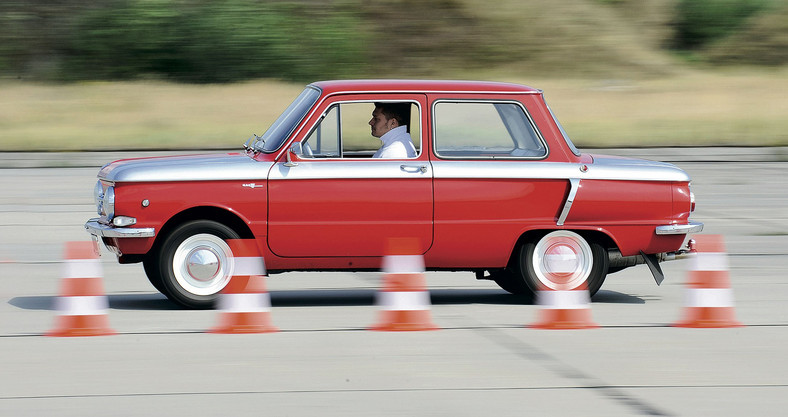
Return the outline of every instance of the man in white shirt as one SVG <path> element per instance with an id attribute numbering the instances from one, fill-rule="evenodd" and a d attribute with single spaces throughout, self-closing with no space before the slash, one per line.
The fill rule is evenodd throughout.
<path id="1" fill-rule="evenodd" d="M 407 124 L 410 116 L 410 103 L 375 103 L 375 108 L 372 114 L 372 118 L 369 123 L 372 136 L 379 138 L 382 142 L 382 146 L 373 156 L 373 158 L 384 158 L 389 159 L 408 158 L 412 158 L 416 156 L 416 151 L 409 133 Z"/>

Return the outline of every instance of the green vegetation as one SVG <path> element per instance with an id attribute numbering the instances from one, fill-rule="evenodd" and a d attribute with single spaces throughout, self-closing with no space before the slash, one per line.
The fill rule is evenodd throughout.
<path id="1" fill-rule="evenodd" d="M 694 59 L 708 62 L 784 66 L 788 40 L 788 4 L 783 0 L 499 0 L 493 8 L 485 0 L 277 0 L 130 0 L 82 1 L 42 0 L 31 2 L 17 0 L 0 3 L 0 74 L 28 79 L 54 81 L 156 79 L 197 83 L 228 82 L 260 78 L 271 78 L 301 81 L 322 78 L 397 76 L 458 76 L 470 71 L 518 71 L 536 75 L 571 76 L 636 74 L 642 76 L 662 76 L 676 71 L 672 52 L 690 51 Z"/>
<path id="2" fill-rule="evenodd" d="M 548 100 L 575 141 L 581 146 L 788 145 L 785 92 L 788 88 L 788 2 L 784 0 L 497 0 L 493 8 L 487 0 L 122 0 L 36 0 L 0 1 L 0 150 L 158 148 L 234 148 L 253 132 L 260 134 L 308 81 L 336 78 L 462 78 L 513 81 L 545 89 Z"/>
<path id="3" fill-rule="evenodd" d="M 758 12 L 763 11 L 772 4 L 773 0 L 679 0 L 677 7 L 675 22 L 675 43 L 678 48 L 685 49 L 696 49 L 712 42 L 734 34 L 745 24 L 746 20 Z"/>

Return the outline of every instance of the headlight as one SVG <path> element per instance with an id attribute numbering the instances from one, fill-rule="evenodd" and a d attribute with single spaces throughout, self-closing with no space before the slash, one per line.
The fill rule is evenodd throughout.
<path id="1" fill-rule="evenodd" d="M 115 195 L 114 191 L 114 187 L 110 186 L 104 191 L 103 200 L 103 210 L 106 215 L 107 219 L 112 219 L 114 216 Z"/>
<path id="2" fill-rule="evenodd" d="M 97 181 L 97 182 L 94 188 L 94 199 L 97 209 L 97 213 L 102 216 L 103 192 L 103 187 L 101 181 Z"/>

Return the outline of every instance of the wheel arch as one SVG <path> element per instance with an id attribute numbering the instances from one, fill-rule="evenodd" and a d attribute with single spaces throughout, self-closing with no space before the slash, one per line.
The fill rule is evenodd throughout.
<path id="1" fill-rule="evenodd" d="M 573 229 L 569 228 L 563 229 L 559 229 L 555 228 L 551 229 L 546 228 L 544 229 L 537 229 L 529 230 L 521 234 L 515 243 L 511 250 L 507 266 L 509 268 L 513 267 L 517 261 L 521 247 L 527 242 L 537 240 L 551 232 L 559 230 L 564 230 L 573 232 L 578 234 L 589 242 L 596 242 L 608 249 L 618 248 L 617 244 L 611 236 L 604 232 L 599 230 L 579 229 Z"/>
<path id="2" fill-rule="evenodd" d="M 253 239 L 254 235 L 247 223 L 236 214 L 226 209 L 213 206 L 197 206 L 180 212 L 173 216 L 163 225 L 158 233 L 149 253 L 155 253 L 157 248 L 172 231 L 179 226 L 190 221 L 201 220 L 208 220 L 220 223 L 232 229 L 239 234 L 242 239 Z"/>

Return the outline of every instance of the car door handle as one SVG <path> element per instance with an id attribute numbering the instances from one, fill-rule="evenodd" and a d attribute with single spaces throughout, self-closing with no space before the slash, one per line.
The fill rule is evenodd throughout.
<path id="1" fill-rule="evenodd" d="M 417 172 L 426 173 L 427 171 L 427 166 L 425 165 L 416 165 L 418 166 L 410 165 L 401 165 L 400 168 L 403 171 L 411 173 L 419 173 Z"/>

